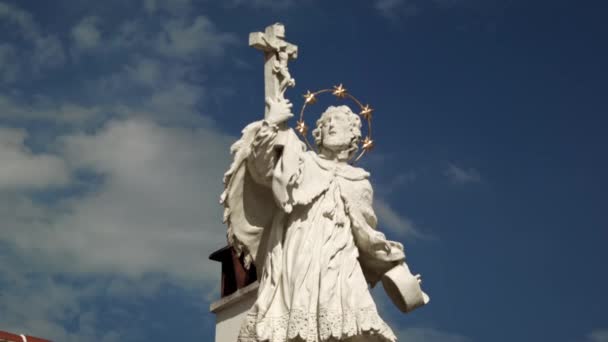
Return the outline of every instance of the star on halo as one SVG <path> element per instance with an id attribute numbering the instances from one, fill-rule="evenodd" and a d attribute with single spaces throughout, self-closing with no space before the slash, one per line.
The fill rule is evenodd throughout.
<path id="1" fill-rule="evenodd" d="M 296 127 L 296 131 L 302 135 L 304 136 L 306 135 L 308 131 L 308 127 L 307 126 L 303 120 L 301 120 L 297 122 Z"/>
<path id="2" fill-rule="evenodd" d="M 334 86 L 334 91 L 331 93 L 339 98 L 344 98 L 346 95 L 346 90 L 341 83 L 339 86 Z"/>
<path id="3" fill-rule="evenodd" d="M 369 106 L 370 105 L 366 105 L 361 108 L 362 110 L 360 114 L 363 117 L 368 120 L 370 119 L 374 110 L 374 109 Z"/>
<path id="4" fill-rule="evenodd" d="M 364 140 L 362 144 L 362 148 L 366 151 L 367 151 L 371 150 L 374 146 L 374 141 L 369 138 L 371 137 L 367 136 Z"/>
<path id="5" fill-rule="evenodd" d="M 308 89 L 307 92 L 307 93 L 302 96 L 305 98 L 305 103 L 308 104 L 312 104 L 316 103 L 317 99 L 316 101 L 315 93 L 311 93 Z"/>

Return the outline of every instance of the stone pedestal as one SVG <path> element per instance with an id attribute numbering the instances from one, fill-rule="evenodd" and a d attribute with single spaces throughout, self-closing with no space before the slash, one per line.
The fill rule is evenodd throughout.
<path id="1" fill-rule="evenodd" d="M 257 297 L 258 283 L 256 282 L 238 290 L 232 294 L 217 301 L 211 304 L 210 311 L 216 314 L 216 329 L 215 342 L 236 342 L 241 324 L 247 312 L 254 302 Z"/>
<path id="2" fill-rule="evenodd" d="M 215 342 L 236 342 L 241 324 L 246 313 L 253 304 L 257 297 L 258 283 L 256 280 L 256 270 L 253 266 L 248 271 L 244 268 L 242 258 L 238 257 L 232 248 L 228 247 L 224 247 L 210 255 L 210 259 L 221 263 L 222 269 L 220 299 L 210 305 L 210 309 L 216 316 L 216 333 Z"/>

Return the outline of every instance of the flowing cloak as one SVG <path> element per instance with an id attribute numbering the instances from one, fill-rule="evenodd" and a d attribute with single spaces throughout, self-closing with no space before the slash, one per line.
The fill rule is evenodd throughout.
<path id="1" fill-rule="evenodd" d="M 368 173 L 360 168 L 324 159 L 306 148 L 291 129 L 284 129 L 263 120 L 249 124 L 243 131 L 242 137 L 231 148 L 234 160 L 224 178 L 225 190 L 220 199 L 225 208 L 224 219 L 228 226 L 228 242 L 244 259 L 247 269 L 253 262 L 257 269 L 260 286 L 257 300 L 247 315 L 239 335 L 239 341 L 320 341 L 335 340 L 396 341 L 394 334 L 379 316 L 370 294 L 368 284 L 374 286 L 388 270 L 404 262 L 405 257 L 402 244 L 386 239 L 383 233 L 376 230 L 377 220 L 372 207 L 373 194 Z"/>

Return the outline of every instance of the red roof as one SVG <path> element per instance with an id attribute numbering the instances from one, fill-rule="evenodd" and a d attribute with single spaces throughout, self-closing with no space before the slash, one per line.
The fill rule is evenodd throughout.
<path id="1" fill-rule="evenodd" d="M 19 334 L 15 334 L 4 331 L 0 331 L 0 341 L 18 342 L 22 342 L 25 340 Z M 49 340 L 43 339 L 23 334 L 26 338 L 26 342 L 52 342 Z"/>

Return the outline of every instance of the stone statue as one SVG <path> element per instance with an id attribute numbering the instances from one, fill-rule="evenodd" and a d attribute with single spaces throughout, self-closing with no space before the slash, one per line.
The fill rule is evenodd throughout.
<path id="1" fill-rule="evenodd" d="M 224 178 L 225 188 L 221 200 L 225 207 L 224 219 L 228 226 L 228 243 L 245 259 L 246 268 L 255 263 L 259 282 L 258 297 L 242 325 L 238 341 L 397 341 L 393 331 L 379 316 L 368 287 L 381 281 L 389 295 L 402 311 L 409 311 L 428 302 L 428 296 L 419 288 L 420 277 L 412 275 L 404 262 L 405 258 L 402 243 L 387 240 L 376 228 L 377 220 L 372 207 L 373 190 L 368 178 L 370 173 L 347 162 L 358 152 L 361 135 L 361 119 L 347 106 L 331 106 L 322 113 L 312 133 L 318 152 L 311 151 L 285 123 L 293 116 L 290 102 L 283 97 L 281 80 L 290 79 L 285 62 L 283 76 L 272 68 L 266 69 L 266 82 L 275 82 L 275 89 L 267 85 L 265 118 L 245 126 L 242 137 L 230 148 L 235 158 Z M 274 53 L 276 58 L 266 58 L 266 62 L 274 64 L 283 48 L 269 43 L 264 48 L 265 54 Z"/>

